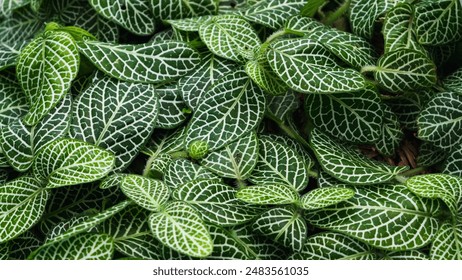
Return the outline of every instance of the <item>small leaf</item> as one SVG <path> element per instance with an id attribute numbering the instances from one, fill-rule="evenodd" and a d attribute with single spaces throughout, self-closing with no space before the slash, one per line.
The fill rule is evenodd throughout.
<path id="1" fill-rule="evenodd" d="M 462 68 L 460 68 L 454 72 L 443 80 L 443 85 L 448 91 L 454 91 L 460 93 L 462 93 Z"/>
<path id="2" fill-rule="evenodd" d="M 283 25 L 287 18 L 298 14 L 301 8 L 302 8 L 306 1 L 302 0 L 268 0 L 264 1 L 260 1 L 253 5 L 249 8 L 243 13 L 243 17 L 249 21 L 274 29 L 280 29 Z"/>
<path id="3" fill-rule="evenodd" d="M 383 109 L 384 113 L 383 123 L 381 127 L 381 134 L 378 140 L 375 145 L 378 151 L 382 154 L 386 156 L 392 156 L 398 148 L 404 136 L 400 123 L 397 116 L 393 112 L 389 106 L 385 104 L 381 104 Z"/>
<path id="4" fill-rule="evenodd" d="M 286 94 L 279 96 L 267 96 L 267 110 L 279 120 L 285 120 L 290 118 L 292 113 L 299 107 L 300 103 L 298 97 L 296 93 L 292 91 L 288 91 Z"/>
<path id="5" fill-rule="evenodd" d="M 169 203 L 162 212 L 151 214 L 149 218 L 150 227 L 154 236 L 165 245 L 181 253 L 195 257 L 206 257 L 211 254 L 213 247 L 213 243 L 210 234 L 201 218 L 194 208 L 183 202 L 178 201 Z"/>
<path id="6" fill-rule="evenodd" d="M 345 186 L 337 185 L 337 186 L 317 188 L 310 191 L 301 197 L 300 202 L 300 207 L 307 210 L 315 210 L 320 209 L 331 206 L 351 198 L 355 195 L 355 191 Z"/>
<path id="7" fill-rule="evenodd" d="M 462 150 L 461 148 L 462 144 L 459 144 L 451 151 L 444 162 L 443 166 L 444 168 L 443 173 L 449 174 L 457 176 L 462 177 Z M 435 158 L 440 161 L 431 162 L 433 163 L 437 163 L 445 159 L 446 154 L 443 150 L 443 152 L 439 149 L 434 149 L 434 151 L 438 154 L 432 159 L 436 159 Z"/>
<path id="8" fill-rule="evenodd" d="M 21 41 L 23 42 L 17 42 L 10 44 L 0 43 L 0 70 L 3 70 L 9 67 L 14 66 L 16 65 L 21 51 L 23 47 L 27 45 L 30 42 L 26 41 Z"/>
<path id="9" fill-rule="evenodd" d="M 315 162 L 311 155 L 305 149 L 300 143 L 289 137 L 284 135 L 268 134 L 262 134 L 264 135 L 259 135 L 259 139 L 265 139 L 269 141 L 275 141 L 280 143 L 281 144 L 294 150 L 298 156 L 300 156 L 306 164 L 308 169 L 310 169 L 314 166 Z"/>
<path id="10" fill-rule="evenodd" d="M 419 147 L 419 152 L 416 160 L 417 166 L 431 166 L 440 163 L 446 159 L 446 172 L 442 172 L 451 174 L 451 171 L 448 171 L 451 169 L 456 172 L 457 168 L 457 161 L 462 157 L 458 157 L 457 154 L 459 150 L 457 149 L 451 154 L 448 155 L 446 151 L 441 148 L 435 146 L 429 142 L 423 142 Z M 449 167 L 450 164 L 451 166 L 453 161 L 456 166 Z M 456 173 L 452 175 L 457 175 Z"/>
<path id="11" fill-rule="evenodd" d="M 50 143 L 43 147 L 37 154 L 33 164 L 33 169 L 34 173 L 48 179 L 47 188 L 54 188 L 64 186 L 90 182 L 100 179 L 107 175 L 112 170 L 114 163 L 114 156 L 110 153 L 98 147 L 80 141 L 69 139 L 62 139 Z"/>
<path id="12" fill-rule="evenodd" d="M 21 87 L 13 76 L 6 75 L 0 74 L 0 129 L 12 122 L 16 120 L 26 114 L 28 110 L 27 100 L 21 88 Z"/>
<path id="13" fill-rule="evenodd" d="M 0 17 L 9 17 L 14 10 L 27 5 L 29 4 L 30 0 L 5 0 L 1 2 L 0 7 Z"/>
<path id="14" fill-rule="evenodd" d="M 300 197 L 297 191 L 290 187 L 285 185 L 267 184 L 260 186 L 251 186 L 240 189 L 237 193 L 237 198 L 247 203 L 261 205 L 275 205 L 294 204 L 299 201 Z"/>
<path id="15" fill-rule="evenodd" d="M 155 127 L 158 128 L 168 129 L 175 128 L 182 124 L 188 117 L 188 113 L 186 113 L 187 107 L 176 85 L 172 86 L 169 86 L 155 89 L 155 93 L 159 96 L 159 105 L 157 121 L 155 123 Z"/>
<path id="16" fill-rule="evenodd" d="M 170 192 L 167 186 L 161 181 L 151 179 L 136 175 L 128 175 L 123 178 L 120 187 L 123 193 L 137 204 L 142 207 L 150 211 L 158 212 L 167 202 L 170 196 Z"/>
<path id="17" fill-rule="evenodd" d="M 151 4 L 153 10 L 153 14 L 163 20 L 188 18 L 192 17 L 212 14 L 216 13 L 218 6 L 217 1 L 213 0 L 197 0 L 181 1 L 159 0 L 149 0 Z"/>
<path id="18" fill-rule="evenodd" d="M 184 184 L 194 180 L 205 179 L 209 179 L 220 180 L 220 178 L 203 167 L 192 162 L 186 159 L 178 159 L 170 163 L 165 173 L 164 180 L 165 182 L 170 188 L 175 189 Z"/>
<path id="19" fill-rule="evenodd" d="M 174 130 L 156 131 L 146 145 L 142 148 L 141 152 L 151 157 L 155 157 L 162 153 L 168 153 L 166 154 L 177 152 L 183 150 L 183 142 L 186 130 L 185 126 Z"/>

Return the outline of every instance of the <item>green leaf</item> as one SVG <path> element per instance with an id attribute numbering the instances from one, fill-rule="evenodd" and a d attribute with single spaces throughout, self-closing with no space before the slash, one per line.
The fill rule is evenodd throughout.
<path id="1" fill-rule="evenodd" d="M 36 33 L 42 28 L 43 24 L 42 20 L 31 10 L 25 7 L 17 10 L 13 12 L 12 16 L 8 17 L 0 22 L 0 38 L 2 38 L 2 43 L 8 44 L 12 44 L 22 42 L 27 40 L 33 38 Z"/>
<path id="2" fill-rule="evenodd" d="M 211 254 L 213 247 L 212 239 L 204 223 L 194 208 L 184 202 L 177 201 L 169 203 L 162 212 L 151 214 L 149 218 L 150 227 L 154 236 L 165 245 L 181 253 L 195 257 L 206 257 Z"/>
<path id="3" fill-rule="evenodd" d="M 0 243 L 14 239 L 25 232 L 38 222 L 44 212 L 47 201 L 49 197 L 49 192 L 43 188 L 43 183 L 32 177 L 23 176 L 0 186 L 0 223 L 2 226 L 0 230 Z"/>
<path id="4" fill-rule="evenodd" d="M 108 189 L 113 187 L 117 188 L 120 187 L 125 176 L 129 175 L 128 174 L 116 173 L 114 174 L 112 174 L 106 177 L 100 182 L 99 187 L 101 189 Z"/>
<path id="5" fill-rule="evenodd" d="M 438 230 L 438 221 L 437 217 L 441 208 L 439 201 L 419 197 L 410 192 L 405 186 L 397 185 L 385 185 L 376 187 L 350 186 L 356 194 L 353 198 L 329 207 L 307 213 L 307 221 L 314 226 L 340 232 L 361 240 L 372 246 L 388 250 L 407 250 L 420 248 L 430 243 Z"/>
<path id="6" fill-rule="evenodd" d="M 239 180 L 243 180 L 248 177 L 256 165 L 258 157 L 258 140 L 255 132 L 252 131 L 248 134 L 216 151 L 208 154 L 205 158 L 201 160 L 201 165 L 222 177 L 229 178 L 233 178 Z"/>
<path id="7" fill-rule="evenodd" d="M 237 193 L 237 198 L 247 203 L 261 205 L 276 205 L 293 204 L 298 203 L 300 197 L 297 191 L 291 187 L 284 185 L 268 184 L 260 186 L 251 186 L 240 189 Z"/>
<path id="8" fill-rule="evenodd" d="M 146 145 L 142 148 L 141 152 L 151 157 L 155 157 L 162 153 L 172 153 L 177 152 L 183 150 L 183 142 L 186 130 L 185 126 L 174 130 L 156 131 Z"/>
<path id="9" fill-rule="evenodd" d="M 288 18 L 299 13 L 300 9 L 302 8 L 306 1 L 302 0 L 266 0 L 264 1 L 260 1 L 254 5 L 245 10 L 242 16 L 249 21 L 255 23 L 274 29 L 280 29 Z"/>
<path id="10" fill-rule="evenodd" d="M 25 6 L 29 4 L 30 0 L 3 0 L 0 5 L 0 17 L 10 17 L 12 12 L 16 9 Z"/>
<path id="11" fill-rule="evenodd" d="M 307 236 L 307 226 L 305 221 L 295 208 L 289 207 L 283 208 L 279 207 L 277 208 L 273 208 L 265 212 L 254 222 L 253 227 L 254 230 L 283 245 L 290 248 L 295 251 L 299 251 L 302 248 Z"/>
<path id="12" fill-rule="evenodd" d="M 173 20 L 172 19 L 168 20 L 163 21 L 171 25 L 176 31 L 197 32 L 199 31 L 200 25 L 204 23 L 204 22 L 212 17 L 211 15 L 206 15 L 202 16 L 198 16 L 192 17 Z"/>
<path id="13" fill-rule="evenodd" d="M 305 101 L 306 111 L 309 115 L 309 119 L 313 122 L 314 126 L 323 131 L 342 140 L 359 143 L 373 143 L 379 139 L 381 133 L 384 113 L 381 100 L 375 89 L 371 85 L 365 89 L 358 92 L 350 93 L 326 94 L 307 94 Z"/>
<path id="14" fill-rule="evenodd" d="M 461 248 L 462 244 L 461 242 L 462 238 L 462 226 L 459 221 L 458 223 L 454 225 L 450 223 L 444 223 L 440 228 L 434 240 L 430 249 L 430 258 L 433 260 L 462 260 L 462 252 Z"/>
<path id="15" fill-rule="evenodd" d="M 314 166 L 315 162 L 310 155 L 301 144 L 289 137 L 284 135 L 268 134 L 262 134 L 264 135 L 259 135 L 259 139 L 262 139 L 270 141 L 275 141 L 281 144 L 294 150 L 298 156 L 300 156 L 306 164 L 307 168 L 310 169 Z"/>
<path id="16" fill-rule="evenodd" d="M 27 126 L 19 119 L 6 126 L 1 130 L 0 141 L 0 146 L 12 167 L 21 172 L 28 170 L 31 166 L 33 162 L 35 154 L 48 143 L 52 142 L 67 135 L 70 121 L 72 101 L 69 94 L 47 115 L 33 127 Z"/>
<path id="17" fill-rule="evenodd" d="M 457 162 L 460 157 L 456 156 L 458 151 L 456 148 L 453 154 L 448 155 L 447 152 L 440 148 L 435 146 L 429 142 L 424 142 L 419 146 L 419 150 L 416 161 L 417 166 L 431 166 L 437 164 L 441 162 L 447 158 L 446 164 L 446 168 L 451 164 L 449 163 L 454 161 L 455 166 L 451 167 L 450 169 L 456 170 Z M 451 172 L 447 168 L 445 174 Z M 455 175 L 457 174 L 452 174 Z"/>
<path id="18" fill-rule="evenodd" d="M 449 174 L 462 177 L 462 148 L 461 150 L 462 145 L 460 144 L 459 144 L 451 151 L 444 162 L 443 166 L 444 168 L 443 173 Z M 438 149 L 434 149 L 437 151 L 435 152 L 441 152 L 436 156 L 440 156 L 435 159 L 439 159 L 439 161 L 441 161 L 445 159 L 446 153 L 442 152 Z M 434 163 L 439 163 L 437 162 L 431 162 Z"/>
<path id="19" fill-rule="evenodd" d="M 387 104 L 380 104 L 384 112 L 383 124 L 381 126 L 381 134 L 378 140 L 375 145 L 378 151 L 382 154 L 386 156 L 392 156 L 399 147 L 401 142 L 404 137 L 404 134 L 401 128 L 401 125 L 396 115 Z"/>
<path id="20" fill-rule="evenodd" d="M 112 170 L 115 159 L 111 153 L 97 147 L 84 142 L 70 139 L 62 139 L 50 143 L 43 147 L 36 155 L 33 165 L 33 172 L 38 175 L 47 179 L 47 188 L 55 188 L 64 186 L 90 182 L 100 179 L 107 175 Z"/>
<path id="21" fill-rule="evenodd" d="M 438 147 L 449 150 L 462 143 L 462 139 L 460 136 L 462 133 L 462 112 L 460 109 L 462 105 L 462 95 L 451 92 L 444 92 L 436 95 L 430 100 L 421 112 L 417 120 L 419 129 L 418 133 L 418 137 L 423 140 L 428 141 Z"/>
<path id="22" fill-rule="evenodd" d="M 74 103 L 73 110 L 73 117 L 70 134 L 72 138 L 79 139 L 94 144 L 115 154 L 116 160 L 114 171 L 120 171 L 126 168 L 136 156 L 141 148 L 148 139 L 153 131 L 158 112 L 158 97 L 153 90 L 150 85 L 137 84 L 119 81 L 108 77 L 104 77 L 92 85 L 79 95 Z"/>
<path id="23" fill-rule="evenodd" d="M 38 260 L 108 260 L 112 259 L 114 248 L 113 240 L 110 236 L 103 234 L 81 234 L 83 235 L 74 236 L 68 239 L 48 245 L 46 244 L 38 249 L 33 255 L 31 259 Z"/>
<path id="24" fill-rule="evenodd" d="M 342 185 L 335 185 L 337 186 L 317 188 L 310 191 L 301 197 L 299 204 L 301 208 L 308 210 L 315 210 L 320 209 L 331 206 L 346 200 L 352 198 L 355 194 L 354 190 Z"/>
<path id="25" fill-rule="evenodd" d="M 215 14 L 218 8 L 217 1 L 213 0 L 197 0 L 181 1 L 159 0 L 150 0 L 151 6 L 153 10 L 153 14 L 159 17 L 163 20 L 176 19 L 180 19 L 200 16 L 205 15 Z"/>
<path id="26" fill-rule="evenodd" d="M 435 84 L 437 79 L 436 72 L 436 67 L 433 62 L 423 53 L 410 49 L 400 49 L 386 53 L 379 59 L 377 67 L 374 67 L 374 77 L 385 89 L 391 92 L 399 92 L 414 91 L 429 87 Z"/>
<path id="27" fill-rule="evenodd" d="M 326 0 L 309 0 L 303 7 L 300 12 L 300 15 L 307 17 L 313 18 L 316 13 L 325 5 Z"/>
<path id="28" fill-rule="evenodd" d="M 169 200 L 170 194 L 169 188 L 161 181 L 151 179 L 147 178 L 137 175 L 128 175 L 124 177 L 120 186 L 121 189 L 126 196 L 131 199 L 137 204 L 142 207 L 150 211 L 158 212 L 167 202 Z"/>
<path id="29" fill-rule="evenodd" d="M 175 189 L 184 184 L 194 180 L 207 179 L 220 180 L 220 178 L 203 167 L 192 162 L 186 159 L 177 159 L 170 163 L 165 173 L 164 181 L 170 188 Z"/>
<path id="30" fill-rule="evenodd" d="M 284 29 L 290 33 L 298 34 L 301 35 L 309 33 L 314 30 L 318 29 L 319 28 L 324 29 L 325 27 L 322 23 L 314 19 L 315 18 L 301 16 L 299 15 L 295 15 L 297 16 L 293 16 L 286 20 L 285 24 Z"/>
<path id="31" fill-rule="evenodd" d="M 379 161 L 372 160 L 366 157 L 347 144 L 340 143 L 332 139 L 325 134 L 316 129 L 312 131 L 311 140 L 311 145 L 323 169 L 330 175 L 343 182 L 353 184 L 372 184 L 383 183 L 391 180 L 400 173 L 408 169 L 408 166 L 391 166 Z"/>
<path id="32" fill-rule="evenodd" d="M 227 75 L 218 82 L 204 95 L 203 100 L 198 106 L 189 124 L 185 141 L 187 149 L 194 141 L 205 141 L 208 145 L 210 151 L 216 150 L 238 139 L 252 130 L 255 129 L 263 117 L 265 109 L 265 96 L 263 91 L 251 81 L 244 71 L 237 71 Z"/>
<path id="33" fill-rule="evenodd" d="M 30 108 L 28 114 L 22 118 L 26 125 L 32 126 L 36 124 L 54 108 L 64 97 L 70 90 L 72 80 L 76 77 L 79 67 L 79 55 L 73 39 L 67 32 L 61 32 L 47 31 L 35 39 L 22 50 L 17 66 L 17 77 L 27 97 Z"/>
<path id="34" fill-rule="evenodd" d="M 16 120 L 26 114 L 28 110 L 27 99 L 22 90 L 20 86 L 14 77 L 8 75 L 4 75 L 0 74 L 0 129 L 12 122 Z"/>
<path id="35" fill-rule="evenodd" d="M 288 39 L 276 41 L 269 46 L 267 50 L 267 58 L 270 65 L 274 71 L 288 86 L 296 91 L 307 93 L 329 93 L 350 92 L 357 91 L 365 87 L 365 81 L 361 74 L 351 69 L 344 69 L 337 64 L 336 59 L 323 45 L 313 40 L 301 38 L 302 39 Z"/>
<path id="36" fill-rule="evenodd" d="M 23 234 L 8 242 L 3 244 L 9 244 L 9 260 L 22 260 L 27 259 L 28 255 L 37 248 L 42 245 L 42 241 L 35 236 L 31 231 L 28 231 Z"/>
<path id="37" fill-rule="evenodd" d="M 197 66 L 200 62 L 200 58 L 197 52 L 186 43 L 173 41 L 163 42 L 157 42 L 134 45 L 130 45 L 106 43 L 95 41 L 77 42 L 78 50 L 84 55 L 99 69 L 112 77 L 125 81 L 145 83 L 155 83 L 167 81 L 183 76 Z"/>
<path id="38" fill-rule="evenodd" d="M 0 169 L 0 185 L 1 185 L 5 184 L 8 180 L 8 171 L 5 169 Z"/>
<path id="39" fill-rule="evenodd" d="M 281 143 L 272 141 L 268 139 L 262 138 L 259 142 L 259 158 L 256 166 L 252 172 L 249 179 L 252 183 L 260 185 L 273 184 L 280 184 L 289 186 L 298 191 L 302 190 L 307 186 L 309 178 L 307 173 L 308 169 L 307 163 L 303 159 L 295 150 Z"/>
<path id="40" fill-rule="evenodd" d="M 450 75 L 444 79 L 443 84 L 444 88 L 445 88 L 449 91 L 453 91 L 455 92 L 462 93 L 462 68 L 460 68 L 454 72 Z"/>
<path id="41" fill-rule="evenodd" d="M 279 96 L 268 96 L 267 99 L 267 107 L 266 105 L 267 110 L 279 120 L 285 120 L 291 117 L 291 114 L 299 107 L 300 103 L 298 97 L 296 93 L 292 91 L 288 91 L 286 94 Z"/>
<path id="42" fill-rule="evenodd" d="M 155 29 L 155 18 L 151 10 L 149 0 L 128 1 L 124 0 L 90 0 L 89 2 L 94 9 L 102 16 L 118 24 L 133 33 L 140 35 L 148 35 L 154 33 Z"/>
<path id="43" fill-rule="evenodd" d="M 3 70 L 9 67 L 17 65 L 17 61 L 22 48 L 30 42 L 28 41 L 23 41 L 21 42 L 17 42 L 10 44 L 0 43 L 0 70 Z"/>
<path id="44" fill-rule="evenodd" d="M 173 196 L 174 199 L 183 201 L 192 206 L 200 215 L 204 221 L 217 225 L 226 226 L 241 224 L 254 218 L 260 212 L 258 208 L 247 205 L 239 200 L 236 196 L 237 192 L 235 188 L 229 186 L 218 182 L 215 180 L 196 180 L 187 183 L 180 186 L 174 191 Z"/>
<path id="45" fill-rule="evenodd" d="M 159 112 L 158 117 L 156 123 L 156 128 L 160 128 L 169 129 L 177 127 L 183 123 L 188 117 L 187 110 L 187 106 L 182 98 L 181 93 L 178 89 L 177 85 L 158 88 L 155 91 L 159 98 Z"/>
<path id="46" fill-rule="evenodd" d="M 240 17 L 235 15 L 219 15 L 211 18 L 200 26 L 199 33 L 202 40 L 205 43 L 209 50 L 219 56 L 241 63 L 246 61 L 247 55 L 249 52 L 260 46 L 261 42 L 252 26 L 247 21 Z"/>
<path id="47" fill-rule="evenodd" d="M 457 0 L 450 0 L 430 1 L 422 1 L 416 4 L 415 8 L 416 10 L 415 15 L 416 31 L 420 43 L 424 45 L 440 45 L 452 42 L 456 42 L 462 38 L 462 3 Z"/>

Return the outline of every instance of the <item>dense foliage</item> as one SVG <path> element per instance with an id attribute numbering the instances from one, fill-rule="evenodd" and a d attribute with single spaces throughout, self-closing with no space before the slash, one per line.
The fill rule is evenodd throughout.
<path id="1" fill-rule="evenodd" d="M 195 0 L 186 1 L 148 0 L 1 0 L 0 5 L 0 259 L 288 259 L 462 259 L 462 0 Z"/>

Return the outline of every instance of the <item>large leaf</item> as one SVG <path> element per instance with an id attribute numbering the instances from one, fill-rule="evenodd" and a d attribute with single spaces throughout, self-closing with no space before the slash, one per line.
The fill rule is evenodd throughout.
<path id="1" fill-rule="evenodd" d="M 28 112 L 27 99 L 22 90 L 20 86 L 14 78 L 8 75 L 0 75 L 0 128 L 2 128 L 6 125 L 16 120 Z"/>
<path id="2" fill-rule="evenodd" d="M 299 202 L 300 197 L 297 191 L 291 187 L 286 185 L 267 184 L 262 186 L 251 186 L 240 189 L 237 193 L 237 198 L 247 203 L 261 205 L 275 205 L 294 204 Z"/>
<path id="3" fill-rule="evenodd" d="M 164 42 L 157 42 L 134 45 L 129 45 L 106 43 L 95 41 L 86 41 L 77 43 L 80 52 L 84 55 L 99 69 L 111 76 L 121 80 L 128 81 L 146 83 L 154 83 L 168 81 L 183 76 L 197 66 L 200 62 L 200 58 L 197 52 L 185 43 L 172 41 Z"/>
<path id="4" fill-rule="evenodd" d="M 89 2 L 96 11 L 104 17 L 115 22 L 124 28 L 136 34 L 143 35 L 148 35 L 154 33 L 155 27 L 155 19 L 150 7 L 150 1 L 148 0 L 129 1 L 123 0 L 90 0 Z"/>
<path id="5" fill-rule="evenodd" d="M 446 149 L 450 149 L 462 143 L 462 109 L 462 95 L 451 92 L 438 93 L 434 98 L 430 100 L 421 112 L 417 121 L 419 126 L 418 137 L 423 140 L 428 141 L 439 147 Z"/>
<path id="6" fill-rule="evenodd" d="M 151 86 L 147 85 L 124 82 L 115 80 L 108 77 L 105 77 L 95 83 L 77 97 L 73 107 L 73 117 L 70 134 L 73 138 L 82 140 L 99 146 L 113 153 L 116 157 L 115 170 L 119 171 L 128 166 L 138 153 L 142 146 L 148 139 L 153 131 L 158 111 L 158 98 Z"/>
<path id="7" fill-rule="evenodd" d="M 50 143 L 43 147 L 36 155 L 33 165 L 33 170 L 35 174 L 47 179 L 47 188 L 54 188 L 64 186 L 90 182 L 97 180 L 104 177 L 112 170 L 115 159 L 111 153 L 97 147 L 84 142 L 70 139 L 62 139 Z"/>
<path id="8" fill-rule="evenodd" d="M 462 243 L 462 225 L 459 218 L 458 224 L 445 223 L 441 226 L 434 240 L 430 249 L 430 256 L 432 260 L 462 260 L 462 249 L 461 251 Z"/>
<path id="9" fill-rule="evenodd" d="M 273 29 L 278 29 L 282 27 L 286 20 L 288 18 L 299 13 L 300 9 L 302 8 L 306 1 L 302 0 L 266 0 L 264 1 L 260 1 L 246 10 L 243 14 L 244 18 L 252 22 L 266 26 Z"/>
<path id="10" fill-rule="evenodd" d="M 26 40 L 30 39 L 42 28 L 43 24 L 42 20 L 33 12 L 29 8 L 24 7 L 17 10 L 11 16 L 4 19 L 0 22 L 0 38 L 2 38 L 2 43 L 11 44 L 17 42 L 22 42 Z"/>
<path id="11" fill-rule="evenodd" d="M 165 183 L 171 188 L 174 189 L 184 184 L 194 180 L 205 179 L 209 179 L 220 180 L 220 178 L 214 174 L 203 167 L 190 161 L 186 159 L 176 159 L 169 164 L 165 172 L 164 179 Z"/>
<path id="12" fill-rule="evenodd" d="M 361 240 L 372 246 L 388 250 L 407 250 L 420 248 L 430 243 L 438 230 L 438 216 L 441 209 L 441 203 L 437 200 L 421 198 L 410 192 L 405 186 L 397 185 L 385 185 L 375 187 L 349 186 L 357 193 L 354 197 L 348 200 L 329 207 L 307 213 L 307 219 L 310 224 L 322 228 L 340 232 Z"/>
<path id="13" fill-rule="evenodd" d="M 267 52 L 267 58 L 271 67 L 280 78 L 291 88 L 297 91 L 305 93 L 328 93 L 351 92 L 359 90 L 365 87 L 365 81 L 361 74 L 351 69 L 344 69 L 337 64 L 336 59 L 323 45 L 311 39 L 305 39 L 289 39 L 276 41 L 269 46 Z"/>
<path id="14" fill-rule="evenodd" d="M 163 20 L 176 19 L 180 19 L 194 17 L 204 15 L 215 14 L 218 8 L 217 1 L 213 0 L 197 0 L 181 1 L 159 0 L 150 0 L 153 11 L 153 14 Z"/>
<path id="15" fill-rule="evenodd" d="M 0 229 L 0 243 L 13 239 L 25 232 L 35 224 L 36 224 L 41 217 L 45 209 L 46 204 L 49 197 L 49 191 L 43 188 L 43 182 L 41 182 L 32 177 L 20 177 L 16 179 L 0 186 L 0 223 L 2 226 Z"/>
<path id="16" fill-rule="evenodd" d="M 235 188 L 229 186 L 218 182 L 214 180 L 195 180 L 178 187 L 173 194 L 173 199 L 183 201 L 195 208 L 202 218 L 206 222 L 222 226 L 227 226 L 239 224 L 249 221 L 259 213 L 259 209 L 254 207 L 249 206 L 239 200 L 236 196 L 237 192 Z"/>
<path id="17" fill-rule="evenodd" d="M 222 15 L 213 17 L 208 20 L 200 26 L 199 33 L 202 40 L 207 46 L 209 50 L 219 56 L 238 62 L 245 62 L 249 53 L 261 44 L 261 43 L 255 31 L 249 23 L 241 17 L 234 15 Z"/>
<path id="18" fill-rule="evenodd" d="M 30 0 L 3 0 L 0 5 L 0 17 L 7 17 L 11 16 L 12 11 L 21 7 L 25 6 L 29 4 Z"/>
<path id="19" fill-rule="evenodd" d="M 26 260 L 29 254 L 43 244 L 42 241 L 34 235 L 31 231 L 27 231 L 27 232 L 16 238 L 4 244 L 8 244 L 9 250 L 9 260 Z"/>
<path id="20" fill-rule="evenodd" d="M 354 191 L 346 186 L 340 185 L 335 185 L 337 186 L 323 187 L 314 189 L 310 191 L 301 197 L 299 205 L 302 209 L 311 210 L 321 209 L 326 207 L 331 206 L 351 198 L 355 195 Z"/>
<path id="21" fill-rule="evenodd" d="M 64 32 L 47 31 L 35 39 L 22 50 L 17 67 L 17 77 L 26 94 L 30 108 L 28 113 L 23 119 L 26 125 L 35 125 L 51 110 L 55 107 L 58 103 L 68 92 L 70 88 L 72 80 L 76 77 L 79 67 L 79 55 L 73 39 L 68 33 Z"/>
<path id="22" fill-rule="evenodd" d="M 312 131 L 311 144 L 316 155 L 322 167 L 327 173 L 341 181 L 353 184 L 374 184 L 386 182 L 392 179 L 401 172 L 409 168 L 405 166 L 391 166 L 379 161 L 372 160 L 366 157 L 347 144 L 339 143 L 316 129 Z"/>
<path id="23" fill-rule="evenodd" d="M 2 70 L 12 66 L 15 66 L 19 57 L 21 50 L 25 45 L 29 43 L 28 41 L 23 41 L 21 42 L 17 42 L 10 44 L 0 43 L 0 70 Z"/>
<path id="24" fill-rule="evenodd" d="M 306 110 L 315 127 L 330 134 L 342 140 L 360 143 L 374 143 L 379 137 L 381 133 L 383 114 L 382 104 L 379 96 L 373 87 L 369 87 L 361 91 L 353 93 L 325 94 L 327 95 L 315 94 L 310 94 L 306 96 Z"/>
<path id="25" fill-rule="evenodd" d="M 211 254 L 213 247 L 213 243 L 209 232 L 199 215 L 193 207 L 183 202 L 170 202 L 163 210 L 162 212 L 150 214 L 149 221 L 152 232 L 155 237 L 165 245 L 181 253 L 195 257 L 206 257 Z"/>
<path id="26" fill-rule="evenodd" d="M 4 127 L 0 136 L 0 146 L 12 167 L 19 171 L 23 172 L 29 169 L 32 164 L 35 155 L 44 145 L 67 135 L 70 121 L 70 117 L 72 102 L 70 95 L 67 95 L 49 114 L 33 127 L 27 126 L 19 119 Z"/>
<path id="27" fill-rule="evenodd" d="M 162 207 L 166 204 L 170 196 L 170 192 L 168 187 L 161 181 L 151 179 L 147 178 L 137 175 L 128 175 L 123 178 L 120 187 L 124 194 L 131 199 L 137 204 L 142 207 L 150 211 L 154 211 L 155 212 L 160 211 Z"/>
<path id="28" fill-rule="evenodd" d="M 200 141 L 205 141 L 210 151 L 216 150 L 238 139 L 256 127 L 262 119 L 265 109 L 265 96 L 263 91 L 251 81 L 244 71 L 237 71 L 227 75 L 214 85 L 204 96 L 202 101 L 199 105 L 188 127 L 185 143 L 188 148 L 193 142 Z"/>

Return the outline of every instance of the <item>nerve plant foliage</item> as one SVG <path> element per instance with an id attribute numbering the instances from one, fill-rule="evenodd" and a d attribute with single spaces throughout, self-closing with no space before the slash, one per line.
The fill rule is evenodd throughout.
<path id="1" fill-rule="evenodd" d="M 0 259 L 195 259 L 462 259 L 462 1 L 456 0 L 373 0 L 332 1 L 312 0 L 249 0 L 229 1 L 207 0 L 175 1 L 157 0 L 48 0 L 1 0 L 0 9 Z"/>

